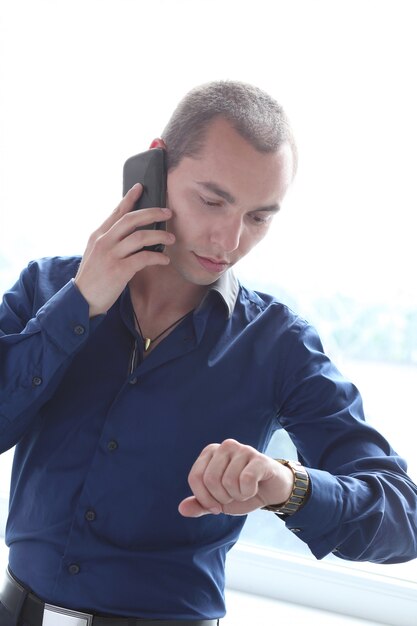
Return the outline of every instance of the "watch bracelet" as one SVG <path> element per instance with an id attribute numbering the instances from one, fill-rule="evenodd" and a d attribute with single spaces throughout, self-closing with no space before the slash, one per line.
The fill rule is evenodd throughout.
<path id="1" fill-rule="evenodd" d="M 309 493 L 310 483 L 309 477 L 307 472 L 301 464 L 297 461 L 290 461 L 277 458 L 276 461 L 290 468 L 293 473 L 294 481 L 291 493 L 288 499 L 282 503 L 266 505 L 261 509 L 273 512 L 279 515 L 286 516 L 291 515 L 298 511 L 304 504 Z"/>

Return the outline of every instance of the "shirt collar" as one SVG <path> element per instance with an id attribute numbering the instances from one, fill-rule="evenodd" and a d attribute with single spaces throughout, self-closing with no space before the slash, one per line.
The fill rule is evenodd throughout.
<path id="1" fill-rule="evenodd" d="M 202 308 L 207 299 L 212 292 L 217 292 L 220 296 L 227 310 L 228 317 L 231 317 L 235 306 L 239 290 L 239 282 L 232 270 L 230 269 L 220 276 L 218 280 L 211 285 L 207 293 L 200 304 L 198 310 Z"/>
<path id="2" fill-rule="evenodd" d="M 227 317 L 231 317 L 235 306 L 240 286 L 239 282 L 232 269 L 230 269 L 220 276 L 218 280 L 213 283 L 209 288 L 202 301 L 196 309 L 196 313 L 202 310 L 213 292 L 218 293 L 227 311 Z M 130 296 L 129 288 L 127 285 L 122 296 L 122 309 L 124 312 L 125 321 L 129 327 L 133 324 L 133 320 L 131 312 L 132 306 Z"/>

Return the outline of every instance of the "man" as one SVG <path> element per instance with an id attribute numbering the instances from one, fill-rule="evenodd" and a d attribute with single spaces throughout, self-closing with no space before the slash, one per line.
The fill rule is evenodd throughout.
<path id="1" fill-rule="evenodd" d="M 323 353 L 317 334 L 308 324 L 270 296 L 245 289 L 234 277 L 231 267 L 265 236 L 296 171 L 296 148 L 282 107 L 260 89 L 235 82 L 215 82 L 195 89 L 179 104 L 162 136 L 150 145 L 166 149 L 168 162 L 167 207 L 131 211 L 143 188 L 136 184 L 111 215 L 91 236 L 83 257 L 44 259 L 30 264 L 4 299 L 0 315 L 2 374 L 0 437 L 2 451 L 16 444 L 7 532 L 10 569 L 2 596 L 4 623 L 56 625 L 57 613 L 67 626 L 119 624 L 215 624 L 224 614 L 224 563 L 227 552 L 237 539 L 248 512 L 267 506 L 321 558 L 333 551 L 342 558 L 391 563 L 417 557 L 416 527 L 417 489 L 405 472 L 407 468 L 382 436 L 363 421 L 360 396 Z M 263 454 L 273 431 L 285 427 L 298 449 L 299 460 L 276 461 Z M 138 228 L 166 220 L 167 231 Z M 142 249 L 153 244 L 164 244 L 164 254 Z"/>

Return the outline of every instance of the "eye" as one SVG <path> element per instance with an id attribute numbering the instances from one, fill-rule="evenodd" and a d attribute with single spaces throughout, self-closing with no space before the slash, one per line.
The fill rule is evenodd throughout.
<path id="1" fill-rule="evenodd" d="M 220 201 L 210 200 L 200 196 L 200 202 L 206 206 L 213 207 L 217 207 L 221 206 L 221 202 Z"/>
<path id="2" fill-rule="evenodd" d="M 261 212 L 263 213 L 258 213 L 250 214 L 250 218 L 254 224 L 259 226 L 264 225 L 270 222 L 272 218 L 273 214 L 271 213 Z"/>

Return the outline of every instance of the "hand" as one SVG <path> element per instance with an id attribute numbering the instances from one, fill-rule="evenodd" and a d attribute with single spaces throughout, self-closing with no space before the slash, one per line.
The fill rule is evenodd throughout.
<path id="1" fill-rule="evenodd" d="M 293 486 L 293 473 L 289 468 L 262 454 L 250 446 L 244 445 L 232 439 L 228 439 L 221 444 L 211 444 L 204 449 L 193 465 L 188 478 L 193 495 L 183 500 L 179 506 L 179 512 L 185 517 L 198 517 L 209 513 L 217 514 L 222 512 L 231 515 L 243 515 L 268 504 L 284 503 L 289 497 Z"/>
<path id="2" fill-rule="evenodd" d="M 174 235 L 163 230 L 137 230 L 138 227 L 169 219 L 173 213 L 167 208 L 152 208 L 132 211 L 133 206 L 140 196 L 143 189 L 142 184 L 136 184 L 129 190 L 115 210 L 90 237 L 75 280 L 76 285 L 89 304 L 90 308 L 90 317 L 106 312 L 111 307 L 132 277 L 139 271 L 148 266 L 155 265 L 166 265 L 170 262 L 168 256 L 162 253 L 140 249 L 146 246 L 158 244 L 171 245 L 175 240 Z"/>

